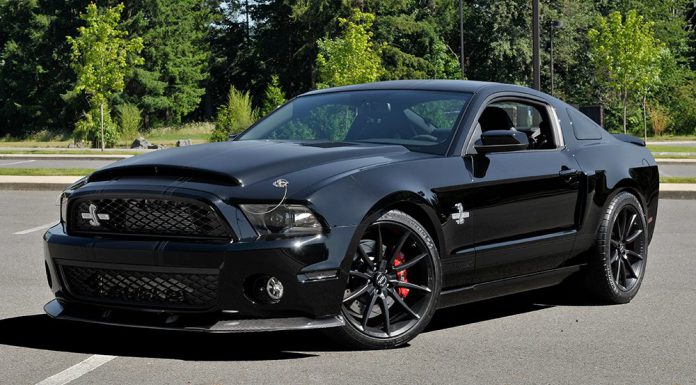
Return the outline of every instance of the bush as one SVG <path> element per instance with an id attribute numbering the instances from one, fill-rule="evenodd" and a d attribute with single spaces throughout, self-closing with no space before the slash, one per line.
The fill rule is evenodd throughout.
<path id="1" fill-rule="evenodd" d="M 116 106 L 116 110 L 119 127 L 119 135 L 121 140 L 130 141 L 136 139 L 139 135 L 139 131 L 141 127 L 141 110 L 134 104 L 127 103 Z"/>
<path id="2" fill-rule="evenodd" d="M 229 91 L 227 104 L 219 108 L 214 129 L 210 139 L 211 142 L 227 141 L 230 134 L 238 133 L 244 130 L 254 123 L 257 117 L 257 111 L 253 109 L 250 96 L 248 92 L 242 92 L 231 86 Z"/>
<path id="3" fill-rule="evenodd" d="M 286 99 L 284 93 L 280 87 L 278 77 L 277 75 L 273 75 L 270 83 L 267 87 L 265 91 L 265 95 L 262 108 L 260 116 L 265 116 L 276 109 L 276 108 L 285 103 Z"/>
<path id="4" fill-rule="evenodd" d="M 91 111 L 84 113 L 82 118 L 77 122 L 73 133 L 73 137 L 76 142 L 86 141 L 90 143 L 93 148 L 101 148 L 100 113 L 99 109 L 95 109 Z M 104 137 L 105 147 L 115 147 L 119 137 L 117 126 L 112 120 L 108 109 L 105 105 L 104 112 Z"/>
<path id="5" fill-rule="evenodd" d="M 670 117 L 663 107 L 656 103 L 654 104 L 648 104 L 647 109 L 648 116 L 652 127 L 653 134 L 656 136 L 660 136 L 664 134 L 671 123 Z"/>

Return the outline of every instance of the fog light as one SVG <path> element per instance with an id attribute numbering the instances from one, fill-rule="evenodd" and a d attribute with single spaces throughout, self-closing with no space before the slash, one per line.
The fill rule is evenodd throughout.
<path id="1" fill-rule="evenodd" d="M 247 278 L 244 285 L 244 292 L 247 298 L 255 303 L 274 304 L 280 301 L 284 294 L 284 286 L 278 277 L 267 275 L 255 275 Z"/>
<path id="2" fill-rule="evenodd" d="M 272 301 L 279 301 L 282 297 L 284 292 L 284 288 L 281 281 L 277 277 L 272 276 L 267 280 L 266 285 L 266 293 Z"/>

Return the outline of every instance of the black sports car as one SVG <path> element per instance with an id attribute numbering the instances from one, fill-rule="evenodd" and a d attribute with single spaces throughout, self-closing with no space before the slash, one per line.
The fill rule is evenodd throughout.
<path id="1" fill-rule="evenodd" d="M 587 288 L 605 302 L 627 303 L 636 295 L 644 275 L 648 245 L 655 226 L 659 188 L 657 164 L 640 139 L 609 134 L 573 107 L 546 94 L 518 86 L 482 82 L 433 80 L 383 82 L 312 91 L 293 99 L 229 142 L 199 145 L 159 151 L 114 163 L 73 185 L 61 197 L 61 222 L 44 234 L 46 271 L 55 297 L 44 309 L 54 318 L 127 326 L 221 332 L 325 328 L 328 333 L 357 348 L 385 348 L 403 345 L 422 331 L 438 308 L 559 284 L 572 276 L 581 276 Z"/>

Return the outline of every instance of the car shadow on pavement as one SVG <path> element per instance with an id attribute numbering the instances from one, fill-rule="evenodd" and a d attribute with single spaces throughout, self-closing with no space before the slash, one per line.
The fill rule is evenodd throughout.
<path id="1" fill-rule="evenodd" d="M 118 327 L 54 320 L 43 314 L 36 314 L 0 320 L 0 344 L 44 350 L 132 357 L 142 357 L 196 361 L 247 361 L 297 359 L 318 356 L 321 352 L 340 351 L 341 348 L 319 331 L 222 334 L 213 334 Z M 437 312 L 425 332 L 447 329 L 557 306 L 584 306 L 593 304 L 585 300 L 547 289 L 443 309 Z"/>

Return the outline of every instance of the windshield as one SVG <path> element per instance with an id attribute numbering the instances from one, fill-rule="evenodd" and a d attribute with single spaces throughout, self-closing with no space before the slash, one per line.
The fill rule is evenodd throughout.
<path id="1" fill-rule="evenodd" d="M 402 145 L 414 151 L 443 154 L 446 150 L 460 116 L 471 95 L 467 93 L 411 90 L 376 90 L 368 91 L 340 92 L 299 97 L 272 113 L 240 136 L 238 140 L 340 141 L 394 144 Z"/>

